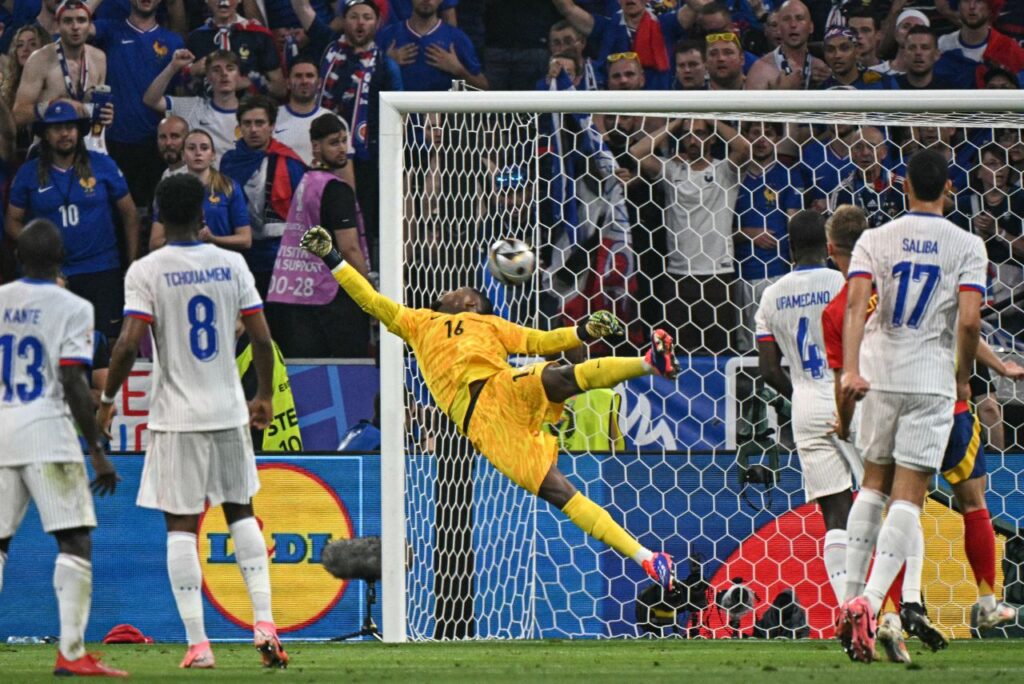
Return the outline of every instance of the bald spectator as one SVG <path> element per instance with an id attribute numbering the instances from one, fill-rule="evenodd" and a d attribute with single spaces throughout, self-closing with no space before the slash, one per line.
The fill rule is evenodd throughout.
<path id="1" fill-rule="evenodd" d="M 856 36 L 853 30 L 847 27 L 833 27 L 827 31 L 824 41 L 824 54 L 826 63 L 831 71 L 831 76 L 822 84 L 822 88 L 850 87 L 859 90 L 882 90 L 891 87 L 891 78 L 865 68 L 858 64 Z"/>
<path id="2" fill-rule="evenodd" d="M 607 82 L 608 90 L 642 90 L 645 86 L 645 72 L 637 56 L 633 53 L 621 53 L 607 56 Z"/>
<path id="3" fill-rule="evenodd" d="M 572 53 L 581 65 L 574 83 L 577 90 L 599 90 L 595 66 L 592 59 L 585 56 L 586 38 L 566 20 L 560 20 L 550 27 L 548 38 L 548 48 L 552 57 L 561 53 Z"/>
<path id="4" fill-rule="evenodd" d="M 757 61 L 747 74 L 746 89 L 806 90 L 816 87 L 827 79 L 831 72 L 824 62 L 809 53 L 808 41 L 814 27 L 807 6 L 800 0 L 786 0 L 777 13 L 781 34 L 781 45 Z"/>
<path id="5" fill-rule="evenodd" d="M 726 33 L 708 34 L 705 38 L 706 61 L 705 66 L 709 79 L 709 90 L 744 90 L 745 78 L 743 72 L 743 52 L 738 35 L 731 32 Z"/>
<path id="6" fill-rule="evenodd" d="M 847 19 L 846 26 L 854 32 L 857 51 L 857 59 L 860 67 L 869 68 L 879 65 L 881 61 L 878 55 L 878 50 L 882 35 L 877 13 L 866 7 L 855 7 L 846 14 Z"/>
<path id="7" fill-rule="evenodd" d="M 189 126 L 186 120 L 180 116 L 171 114 L 159 122 L 157 129 L 157 146 L 160 158 L 166 168 L 163 172 L 160 181 L 172 175 L 186 171 L 183 155 L 184 140 L 189 131 Z"/>
<path id="8" fill-rule="evenodd" d="M 866 126 L 859 129 L 851 139 L 851 156 L 855 167 L 841 182 L 829 197 L 828 209 L 830 213 L 843 204 L 851 204 L 864 209 L 870 227 L 877 227 L 904 214 L 905 202 L 902 188 L 904 180 L 888 170 L 885 165 L 889 150 L 885 136 L 880 129 L 872 126 Z"/>
<path id="9" fill-rule="evenodd" d="M 918 10 L 905 10 L 894 15 L 892 13 L 883 25 L 883 37 L 879 52 L 883 55 L 892 55 L 892 57 L 871 68 L 883 74 L 894 75 L 906 72 L 908 59 L 904 49 L 906 38 L 912 28 L 920 26 L 930 29 L 930 20 L 924 13 Z M 899 7 L 901 3 L 894 3 L 893 8 Z"/>
<path id="10" fill-rule="evenodd" d="M 680 90 L 702 90 L 708 87 L 707 81 L 708 77 L 704 59 L 704 45 L 702 41 L 687 40 L 677 43 L 674 54 L 675 70 L 675 79 L 673 83 L 673 89 Z"/>
<path id="11" fill-rule="evenodd" d="M 940 56 L 935 35 L 925 26 L 914 26 L 908 32 L 904 41 L 903 52 L 906 64 L 906 72 L 895 77 L 896 87 L 902 90 L 915 90 L 948 89 L 952 87 L 941 78 L 935 75 L 934 68 Z"/>
<path id="12" fill-rule="evenodd" d="M 587 37 L 597 58 L 599 82 L 603 83 L 607 78 L 606 62 L 609 55 L 636 53 L 645 73 L 645 88 L 651 90 L 668 89 L 671 83 L 670 60 L 674 43 L 683 37 L 684 30 L 693 24 L 694 10 L 684 3 L 680 9 L 656 16 L 648 8 L 645 0 L 617 0 L 619 9 L 609 17 L 593 15 L 577 5 L 571 0 L 552 0 L 555 6 L 571 25 Z"/>
<path id="13" fill-rule="evenodd" d="M 957 8 L 961 27 L 958 31 L 944 35 L 937 42 L 942 56 L 935 71 L 955 87 L 966 88 L 984 88 L 983 78 L 986 64 L 998 65 L 1012 73 L 1017 73 L 1024 70 L 1024 47 L 992 27 L 993 18 L 997 18 L 1005 0 L 960 0 Z"/>

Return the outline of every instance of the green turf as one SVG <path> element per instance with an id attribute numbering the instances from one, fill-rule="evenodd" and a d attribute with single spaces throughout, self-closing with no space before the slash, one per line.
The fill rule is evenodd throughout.
<path id="1" fill-rule="evenodd" d="M 820 682 L 843 684 L 850 682 L 928 682 L 932 684 L 971 684 L 975 682 L 1024 682 L 1024 643 L 1017 641 L 958 641 L 939 654 L 926 653 L 915 642 L 910 645 L 914 663 L 907 667 L 878 662 L 870 666 L 848 662 L 835 642 L 634 641 L 608 641 L 491 642 L 391 645 L 376 643 L 338 644 L 288 643 L 293 665 L 286 671 L 261 670 L 253 647 L 239 644 L 215 644 L 217 670 L 197 672 L 176 669 L 184 650 L 182 645 L 97 646 L 109 663 L 129 670 L 136 681 L 181 680 L 223 682 L 289 681 L 294 682 L 432 682 L 473 681 L 485 684 L 496 682 L 584 681 L 647 684 L 726 682 L 737 684 Z M 54 658 L 54 646 L 0 646 L 0 682 L 54 681 L 50 671 Z"/>

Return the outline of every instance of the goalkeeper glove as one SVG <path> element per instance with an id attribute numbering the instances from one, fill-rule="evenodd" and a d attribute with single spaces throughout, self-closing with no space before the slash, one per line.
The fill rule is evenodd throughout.
<path id="1" fill-rule="evenodd" d="M 612 313 L 606 311 L 599 311 L 580 321 L 577 325 L 577 334 L 580 340 L 587 342 L 603 337 L 614 336 L 621 336 L 625 330 L 622 324 Z"/>
<path id="2" fill-rule="evenodd" d="M 331 271 L 342 263 L 343 259 L 334 247 L 332 238 L 326 229 L 320 226 L 313 226 L 304 233 L 300 243 L 301 247 L 312 254 L 322 259 Z"/>

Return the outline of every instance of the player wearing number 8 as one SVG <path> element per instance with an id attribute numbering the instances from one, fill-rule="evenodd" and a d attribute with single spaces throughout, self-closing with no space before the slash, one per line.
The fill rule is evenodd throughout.
<path id="1" fill-rule="evenodd" d="M 271 417 L 273 346 L 253 277 L 241 255 L 198 240 L 205 189 L 197 178 L 186 173 L 163 180 L 155 193 L 169 243 L 135 263 L 128 270 L 125 285 L 125 326 L 112 352 L 100 413 L 101 426 L 110 426 L 114 397 L 131 370 L 141 338 L 152 328 L 155 354 L 149 424 L 151 435 L 137 501 L 140 506 L 164 511 L 168 532 L 167 553 L 169 577 L 190 647 L 181 667 L 206 668 L 215 664 L 203 623 L 202 580 L 196 541 L 200 515 L 208 506 L 223 506 L 235 546 L 235 554 L 254 606 L 255 641 L 267 665 L 283 667 L 288 659 L 281 648 L 271 614 L 270 585 L 265 541 L 254 516 L 251 500 L 260 487 L 248 424 L 265 429 Z M 250 338 L 258 380 L 257 396 L 247 408 L 234 360 L 235 324 L 240 314 Z"/>
<path id="2" fill-rule="evenodd" d="M 110 337 L 116 336 L 120 323 L 123 296 L 121 267 L 116 238 L 113 211 L 119 212 L 124 229 L 128 261 L 134 260 L 138 250 L 138 217 L 124 177 L 109 156 L 86 150 L 82 137 L 89 119 L 80 119 L 73 106 L 65 101 L 57 101 L 48 107 L 42 120 L 35 125 L 40 139 L 38 158 L 26 162 L 18 171 L 11 188 L 6 230 L 15 239 L 27 221 L 37 218 L 46 218 L 60 229 L 64 244 L 65 258 L 62 268 L 69 290 L 94 304 L 96 327 Z"/>

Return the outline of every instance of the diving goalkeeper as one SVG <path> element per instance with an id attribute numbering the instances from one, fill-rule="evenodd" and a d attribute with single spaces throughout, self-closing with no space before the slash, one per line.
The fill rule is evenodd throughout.
<path id="1" fill-rule="evenodd" d="M 484 294 L 467 287 L 447 292 L 429 309 L 409 309 L 377 293 L 356 269 L 342 260 L 326 230 L 316 225 L 303 235 L 301 246 L 324 261 L 339 284 L 360 307 L 405 341 L 416 355 L 419 369 L 436 403 L 495 468 L 518 485 L 560 509 L 578 528 L 640 564 L 648 575 L 668 590 L 674 585 L 672 559 L 667 553 L 648 550 L 611 518 L 608 513 L 577 490 L 557 467 L 557 439 L 541 428 L 545 422 L 557 423 L 567 399 L 586 390 L 611 387 L 627 379 L 654 374 L 674 380 L 680 371 L 672 350 L 673 339 L 662 330 L 654 330 L 651 348 L 643 358 L 600 358 L 573 365 L 546 362 L 515 369 L 507 361 L 509 354 L 547 355 L 574 348 L 600 337 L 621 334 L 623 325 L 609 312 L 597 312 L 574 327 L 543 331 L 521 327 L 492 314 L 491 304 Z"/>

